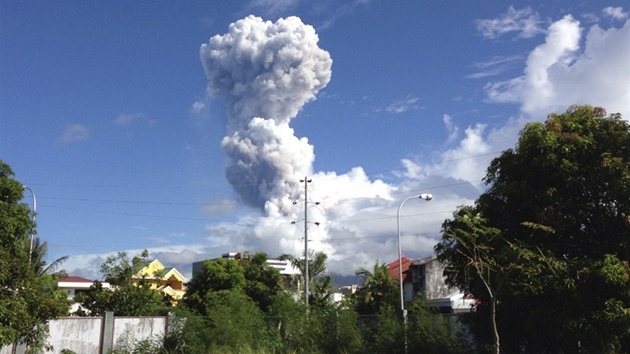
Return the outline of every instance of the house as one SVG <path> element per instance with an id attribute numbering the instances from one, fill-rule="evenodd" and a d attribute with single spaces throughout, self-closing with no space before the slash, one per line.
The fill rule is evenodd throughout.
<path id="1" fill-rule="evenodd" d="M 469 312 L 475 304 L 475 300 L 463 294 L 459 289 L 448 286 L 443 275 L 445 265 L 439 262 L 436 255 L 432 255 L 413 261 L 404 257 L 402 258 L 403 292 L 405 301 L 411 301 L 419 295 L 423 296 L 429 303 L 439 308 L 441 312 L 450 313 L 454 313 Z M 388 269 L 391 276 L 395 279 L 399 280 L 399 260 L 396 260 L 388 264 Z"/>
<path id="2" fill-rule="evenodd" d="M 138 281 L 143 280 L 151 284 L 151 289 L 157 290 L 170 296 L 174 305 L 180 300 L 182 299 L 186 292 L 184 284 L 188 281 L 176 268 L 166 268 L 159 260 L 155 259 L 139 271 L 133 278 L 136 284 Z"/>
<path id="3" fill-rule="evenodd" d="M 72 313 L 76 312 L 79 308 L 80 304 L 74 302 L 74 297 L 79 293 L 87 291 L 92 285 L 94 281 L 82 277 L 76 276 L 65 276 L 67 277 L 62 277 L 57 280 L 56 286 L 58 289 L 66 291 L 68 298 L 71 302 L 71 306 L 69 312 Z M 103 289 L 110 289 L 111 287 L 108 282 L 101 282 Z"/>

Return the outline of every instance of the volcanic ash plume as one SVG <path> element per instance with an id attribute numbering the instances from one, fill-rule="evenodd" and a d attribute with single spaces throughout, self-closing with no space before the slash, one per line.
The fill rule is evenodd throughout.
<path id="1" fill-rule="evenodd" d="M 332 61 L 328 53 L 317 46 L 319 39 L 313 27 L 303 24 L 298 17 L 290 17 L 273 23 L 254 16 L 249 16 L 230 25 L 228 34 L 214 36 L 200 48 L 200 57 L 209 82 L 208 89 L 211 94 L 224 100 L 228 116 L 228 134 L 221 143 L 230 160 L 226 173 L 228 179 L 243 200 L 253 206 L 262 207 L 266 201 L 281 203 L 280 199 L 299 195 L 298 178 L 311 174 L 314 157 L 313 149 L 306 138 L 297 138 L 289 124 L 306 102 L 310 101 L 330 81 Z"/>

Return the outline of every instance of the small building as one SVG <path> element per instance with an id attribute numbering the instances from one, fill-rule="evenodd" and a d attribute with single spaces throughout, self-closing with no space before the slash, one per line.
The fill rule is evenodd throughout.
<path id="1" fill-rule="evenodd" d="M 447 285 L 443 274 L 445 267 L 442 263 L 438 261 L 437 256 L 433 255 L 412 261 L 404 257 L 402 259 L 403 285 L 404 301 L 411 301 L 419 295 L 423 296 L 429 303 L 439 307 L 442 312 L 449 313 L 454 313 L 469 312 L 475 304 L 475 300 L 463 294 L 459 289 L 451 287 Z M 395 279 L 399 280 L 399 260 L 396 260 L 388 264 L 389 273 Z"/>
<path id="2" fill-rule="evenodd" d="M 95 282 L 92 280 L 77 276 L 65 276 L 67 277 L 62 277 L 57 280 L 56 287 L 67 292 L 67 296 L 71 303 L 71 306 L 69 312 L 72 313 L 76 312 L 80 308 L 80 304 L 74 302 L 75 296 L 82 292 L 87 291 L 92 285 Z M 110 289 L 111 287 L 108 282 L 101 282 L 103 289 Z"/>

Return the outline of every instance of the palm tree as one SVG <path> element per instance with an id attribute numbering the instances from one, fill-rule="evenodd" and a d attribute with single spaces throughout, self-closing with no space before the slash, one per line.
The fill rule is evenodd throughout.
<path id="1" fill-rule="evenodd" d="M 381 264 L 377 261 L 372 271 L 362 267 L 355 272 L 356 275 L 363 278 L 363 286 L 354 294 L 357 301 L 357 309 L 360 314 L 376 314 L 382 306 L 387 304 L 395 306 L 397 299 L 397 281 L 390 274 L 386 264 Z"/>
<path id="2" fill-rule="evenodd" d="M 327 255 L 322 252 L 315 252 L 309 249 L 309 261 L 308 265 L 309 281 L 309 289 L 311 289 L 309 296 L 309 304 L 321 303 L 328 300 L 332 283 L 332 277 L 325 275 Z M 305 269 L 305 258 L 296 258 L 295 256 L 288 254 L 284 254 L 279 257 L 280 260 L 288 260 L 292 265 L 300 270 L 302 274 L 302 279 L 304 279 Z"/>
<path id="3" fill-rule="evenodd" d="M 47 253 L 47 241 L 41 242 L 40 237 L 33 237 L 33 245 L 31 255 L 31 263 L 36 276 L 38 277 L 46 275 L 52 275 L 56 279 L 66 276 L 68 275 L 64 269 L 57 271 L 57 268 L 68 259 L 68 256 L 63 256 L 48 264 L 44 259 Z"/>

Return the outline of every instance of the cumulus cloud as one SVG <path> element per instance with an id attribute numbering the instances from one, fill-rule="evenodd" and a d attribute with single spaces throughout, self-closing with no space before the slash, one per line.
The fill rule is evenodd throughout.
<path id="1" fill-rule="evenodd" d="M 544 33 L 544 30 L 540 27 L 541 23 L 540 17 L 538 13 L 534 11 L 529 7 L 518 10 L 511 6 L 506 13 L 494 19 L 481 19 L 476 21 L 477 30 L 481 33 L 483 37 L 490 39 L 496 39 L 508 33 L 516 32 L 518 38 L 531 38 L 538 34 Z"/>
<path id="2" fill-rule="evenodd" d="M 91 130 L 83 124 L 78 123 L 74 123 L 68 125 L 64 127 L 62 134 L 60 138 L 61 143 L 66 144 L 83 141 L 90 139 L 91 135 Z"/>
<path id="3" fill-rule="evenodd" d="M 543 120 L 549 112 L 562 112 L 569 106 L 575 104 L 589 104 L 606 108 L 610 112 L 621 112 L 627 119 L 630 109 L 630 88 L 627 81 L 630 76 L 630 68 L 627 64 L 630 60 L 630 20 L 620 28 L 612 27 L 604 30 L 596 24 L 588 30 L 584 40 L 584 49 L 579 51 L 583 31 L 579 22 L 569 15 L 562 19 L 551 24 L 544 43 L 538 46 L 528 55 L 523 75 L 509 80 L 488 83 L 485 87 L 488 100 L 492 102 L 520 104 L 523 112 Z"/>

